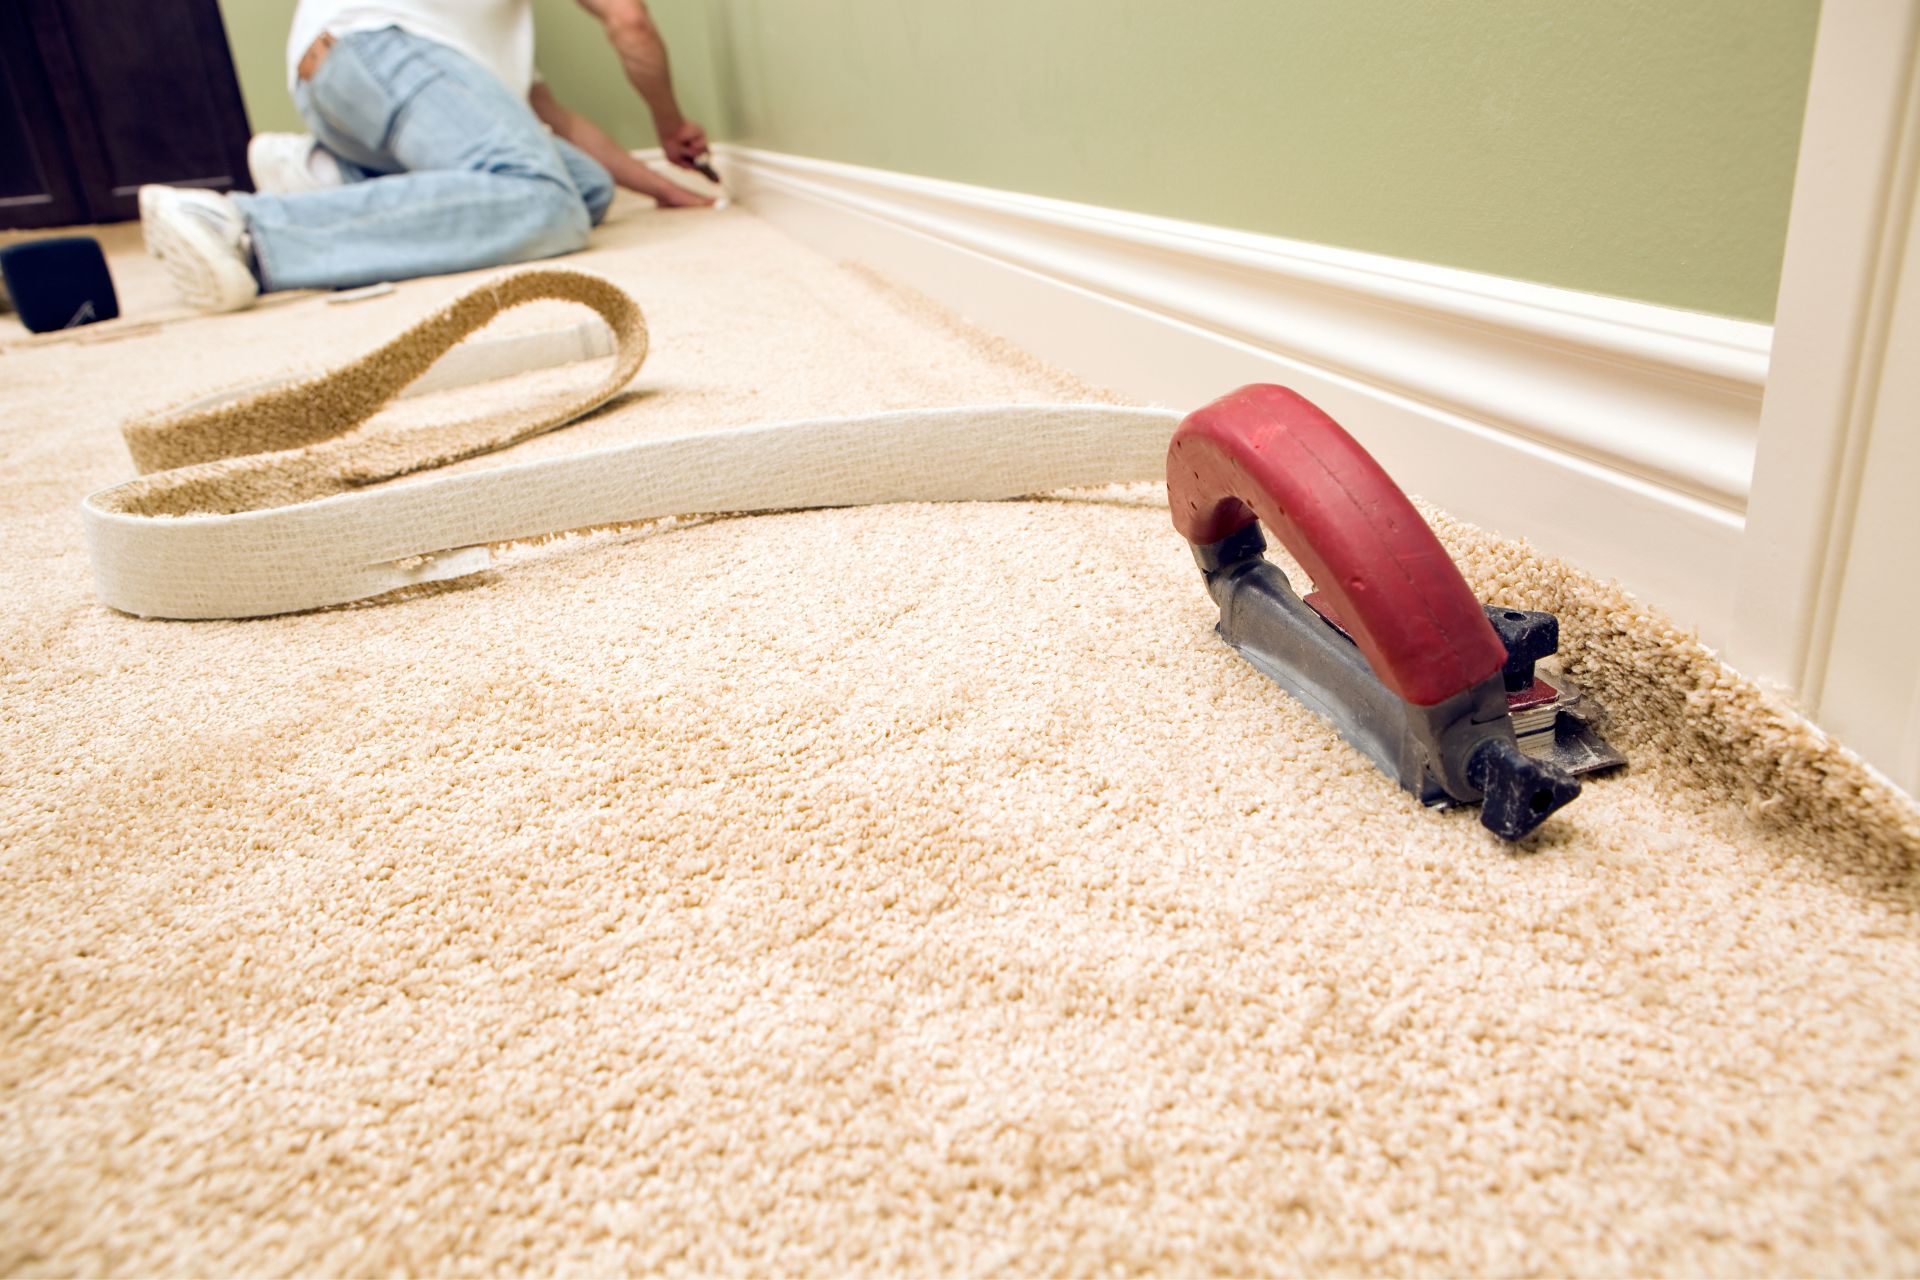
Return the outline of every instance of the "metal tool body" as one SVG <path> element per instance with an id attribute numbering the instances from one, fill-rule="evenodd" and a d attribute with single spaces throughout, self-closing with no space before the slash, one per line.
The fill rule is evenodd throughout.
<path id="1" fill-rule="evenodd" d="M 1256 667 L 1320 715 L 1410 792 L 1427 804 L 1480 803 L 1482 823 L 1504 838 L 1518 839 L 1580 793 L 1567 762 L 1591 769 L 1621 762 L 1588 725 L 1536 691 L 1534 663 L 1557 648 L 1557 623 L 1549 613 L 1482 607 L 1418 512 L 1372 457 L 1316 406 L 1284 388 L 1255 384 L 1190 414 L 1175 434 L 1168 453 L 1169 499 L 1175 526 L 1187 538 L 1221 614 L 1219 633 Z M 1295 593 L 1282 570 L 1265 559 L 1262 525 L 1279 538 L 1319 588 L 1307 601 Z M 1529 713 L 1534 752 L 1523 749 L 1510 708 L 1510 696 Z M 1564 718 L 1571 745 L 1558 747 Z M 1553 736 L 1540 743 L 1541 722 Z"/>

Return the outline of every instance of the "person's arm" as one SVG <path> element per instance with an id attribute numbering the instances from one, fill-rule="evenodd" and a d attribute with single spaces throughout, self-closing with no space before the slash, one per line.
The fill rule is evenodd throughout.
<path id="1" fill-rule="evenodd" d="M 540 120 L 557 135 L 567 140 L 600 163 L 618 185 L 652 197 L 663 207 L 687 207 L 712 205 L 714 200 L 675 184 L 635 157 L 590 119 L 566 107 L 555 98 L 546 82 L 536 79 L 529 93 L 529 103 Z"/>
<path id="2" fill-rule="evenodd" d="M 707 153 L 708 145 L 704 129 L 684 117 L 674 96 L 666 47 L 643 0 L 578 0 L 581 5 L 599 19 L 630 83 L 649 107 L 665 155 L 672 163 L 688 168 Z"/>

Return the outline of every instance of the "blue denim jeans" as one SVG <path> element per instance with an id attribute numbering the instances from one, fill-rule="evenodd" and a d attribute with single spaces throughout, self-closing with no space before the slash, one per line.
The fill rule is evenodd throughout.
<path id="1" fill-rule="evenodd" d="M 335 45 L 313 77 L 296 85 L 295 104 L 320 142 L 341 160 L 347 185 L 305 194 L 234 196 L 248 223 L 263 289 L 341 288 L 532 260 L 580 250 L 612 201 L 613 184 L 605 169 L 579 149 L 549 133 L 529 108 L 480 65 L 455 50 L 394 27 L 347 35 Z"/>

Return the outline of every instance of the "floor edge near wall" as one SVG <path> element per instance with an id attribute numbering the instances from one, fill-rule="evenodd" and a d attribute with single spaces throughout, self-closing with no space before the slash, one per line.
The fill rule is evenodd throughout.
<path id="1" fill-rule="evenodd" d="M 730 188 L 761 215 L 824 251 L 879 268 L 1067 370 L 1141 400 L 1177 408 L 1195 406 L 1248 381 L 1282 381 L 1318 401 L 1379 456 L 1405 487 L 1482 526 L 1532 543 L 1624 585 L 1716 644 L 1726 628 L 1771 340 L 1769 326 L 1229 230 L 729 145 L 720 149 Z"/>

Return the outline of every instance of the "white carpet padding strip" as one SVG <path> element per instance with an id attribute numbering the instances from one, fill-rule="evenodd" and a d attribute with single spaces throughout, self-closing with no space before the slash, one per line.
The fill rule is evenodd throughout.
<path id="1" fill-rule="evenodd" d="M 92 494 L 83 509 L 98 598 L 116 609 L 139 616 L 193 619 L 270 615 L 334 605 L 476 572 L 490 564 L 488 545 L 592 526 L 681 515 L 912 502 L 1004 499 L 1064 488 L 1158 479 L 1178 413 L 1106 406 L 1008 405 L 908 411 L 790 422 L 656 440 L 558 458 L 248 510 L 152 514 L 147 498 L 174 473 L 164 472 Z M 522 339 L 496 340 L 481 357 L 456 352 L 413 382 L 443 389 L 608 353 L 607 332 L 623 345 L 631 336 L 596 324 Z M 161 419 L 206 434 L 195 412 L 231 412 L 236 402 L 287 386 L 282 379 L 186 405 Z M 580 300 L 569 290 L 580 273 L 546 269 L 508 278 L 524 286 L 507 305 L 550 297 Z M 619 390 L 605 386 L 561 420 L 578 417 Z M 204 485 L 211 463 L 178 470 Z M 500 433 L 495 449 L 527 435 L 514 427 Z M 494 281 L 448 307 L 500 289 Z M 311 382 L 322 389 L 335 374 Z"/>

